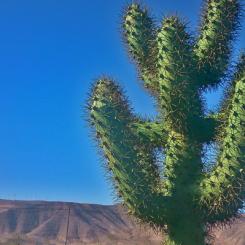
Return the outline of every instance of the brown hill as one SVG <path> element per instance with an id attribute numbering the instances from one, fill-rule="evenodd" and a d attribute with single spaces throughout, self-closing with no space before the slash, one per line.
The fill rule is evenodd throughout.
<path id="1" fill-rule="evenodd" d="M 124 214 L 117 205 L 111 206 L 55 202 L 33 201 L 12 201 L 0 200 L 0 245 L 4 244 L 13 245 L 43 245 L 58 245 L 65 244 L 65 242 L 68 226 L 68 240 L 67 245 L 95 244 L 112 245 L 141 245 L 145 244 L 152 245 L 159 245 L 161 238 L 155 234 L 152 230 L 139 226 Z M 233 224 L 231 228 L 223 231 L 219 230 L 215 232 L 217 237 L 216 241 L 216 245 L 245 245 L 245 215 Z M 69 217 L 69 226 L 68 223 L 68 215 Z"/>

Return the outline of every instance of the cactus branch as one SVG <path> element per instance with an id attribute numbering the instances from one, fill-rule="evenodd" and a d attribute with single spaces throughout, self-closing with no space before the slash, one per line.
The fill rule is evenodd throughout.
<path id="1" fill-rule="evenodd" d="M 127 9 L 125 14 L 123 26 L 124 32 L 124 37 L 130 54 L 136 62 L 139 70 L 140 76 L 145 82 L 145 87 L 149 89 L 152 93 L 156 93 L 158 88 L 158 83 L 156 75 L 156 70 L 155 65 L 156 63 L 154 54 L 156 50 L 155 33 L 155 27 L 152 19 L 149 17 L 146 9 L 142 10 L 138 4 L 131 4 Z"/>
<path id="2" fill-rule="evenodd" d="M 202 200 L 208 213 L 207 212 L 208 221 L 211 222 L 223 221 L 227 220 L 233 216 L 235 211 L 243 206 L 243 201 L 245 197 L 245 152 L 245 103 L 245 55 L 243 55 L 240 62 L 237 67 L 237 71 L 232 82 L 230 83 L 230 87 L 223 103 L 222 110 L 223 120 L 217 140 L 220 150 L 218 157 L 218 163 L 212 172 L 205 178 L 203 180 L 201 184 L 203 193 Z"/>
<path id="3" fill-rule="evenodd" d="M 155 158 L 153 152 L 153 147 L 149 144 L 144 144 L 135 136 L 133 124 L 135 125 L 136 118 L 131 112 L 127 101 L 123 95 L 121 89 L 110 79 L 104 78 L 98 80 L 92 90 L 92 94 L 89 105 L 90 109 L 90 116 L 100 142 L 100 146 L 103 148 L 104 154 L 108 162 L 107 169 L 112 172 L 118 194 L 123 198 L 125 205 L 129 208 L 130 212 L 150 223 L 153 220 L 159 219 L 159 224 L 163 223 L 164 212 L 163 214 L 164 207 L 159 212 L 159 207 L 164 206 L 164 198 L 160 194 L 160 179 L 158 167 L 155 163 Z"/>
<path id="4" fill-rule="evenodd" d="M 224 76 L 229 63 L 231 51 L 231 43 L 234 39 L 236 35 L 237 31 L 239 27 L 239 20 L 241 9 L 241 5 L 239 0 L 206 0 L 205 5 L 205 9 L 203 15 L 203 20 L 201 26 L 201 32 L 196 45 L 195 50 L 198 60 L 199 71 L 200 81 L 200 87 L 206 88 L 216 86 L 222 81 L 222 77 Z"/>
<path id="5" fill-rule="evenodd" d="M 193 79 L 195 70 L 193 59 L 193 45 L 191 36 L 187 33 L 185 24 L 180 21 L 177 17 L 170 17 L 163 21 L 162 27 L 157 36 L 158 52 L 158 57 L 157 62 L 159 81 L 159 89 L 160 93 L 158 98 L 161 109 L 165 117 L 165 125 L 180 133 L 187 133 L 191 138 L 191 129 L 194 124 L 200 123 L 202 115 L 203 104 L 196 88 L 195 90 L 196 85 Z"/>

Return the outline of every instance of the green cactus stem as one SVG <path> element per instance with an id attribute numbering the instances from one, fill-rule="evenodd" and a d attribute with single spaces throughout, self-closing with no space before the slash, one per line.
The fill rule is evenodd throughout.
<path id="1" fill-rule="evenodd" d="M 207 245 L 207 228 L 213 225 L 226 223 L 235 217 L 243 206 L 245 194 L 245 54 L 242 55 L 232 76 L 230 76 L 229 62 L 232 50 L 231 45 L 239 27 L 239 17 L 242 10 L 241 0 L 206 0 L 200 33 L 197 39 L 188 32 L 186 24 L 176 16 L 169 17 L 164 19 L 160 28 L 156 28 L 147 10 L 143 9 L 137 4 L 130 5 L 125 13 L 123 28 L 124 37 L 131 56 L 135 61 L 141 78 L 145 86 L 155 98 L 158 106 L 159 115 L 157 120 L 144 119 L 134 115 L 122 90 L 114 80 L 106 77 L 99 78 L 93 86 L 88 104 L 90 120 L 97 141 L 106 160 L 106 165 L 114 184 L 118 196 L 128 212 L 143 222 L 161 229 L 165 234 L 164 245 Z M 216 88 L 227 77 L 233 77 L 227 85 L 227 90 L 217 112 L 207 115 L 204 100 L 202 93 L 209 89 Z M 217 146 L 215 167 L 206 171 L 203 159 L 204 146 L 212 144 Z M 157 154 L 159 148 L 164 154 L 161 168 Z"/>
<path id="2" fill-rule="evenodd" d="M 231 46 L 232 42 L 235 38 L 239 27 L 239 16 L 241 13 L 241 2 L 236 0 L 218 0 L 216 1 L 212 0 L 210 1 L 205 1 L 203 16 L 203 21 L 201 25 L 201 31 L 197 42 L 195 48 L 195 53 L 198 58 L 199 78 L 199 82 L 201 87 L 211 87 L 219 84 L 222 78 L 227 70 L 229 62 L 231 55 Z"/>
<path id="3" fill-rule="evenodd" d="M 128 7 L 123 24 L 124 28 L 124 37 L 128 47 L 129 52 L 133 59 L 136 63 L 139 71 L 140 76 L 145 83 L 145 87 L 149 89 L 153 94 L 158 92 L 158 81 L 156 75 L 156 50 L 156 28 L 152 19 L 149 17 L 146 9 L 141 10 L 137 4 L 133 4 Z"/>

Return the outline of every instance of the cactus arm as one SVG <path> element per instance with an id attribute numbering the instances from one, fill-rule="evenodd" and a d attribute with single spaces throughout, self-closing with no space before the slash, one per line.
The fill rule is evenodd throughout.
<path id="1" fill-rule="evenodd" d="M 124 203 L 130 211 L 133 214 L 145 221 L 149 222 L 158 220 L 159 224 L 163 224 L 164 212 L 164 198 L 160 192 L 160 178 L 157 164 L 155 164 L 155 158 L 153 152 L 153 148 L 148 144 L 143 144 L 132 132 L 131 124 L 135 122 L 136 118 L 131 112 L 127 102 L 119 88 L 114 82 L 108 79 L 100 79 L 95 85 L 92 92 L 90 107 L 90 111 L 91 119 L 101 146 L 108 161 L 107 167 L 112 174 L 118 194 L 122 199 Z"/>
<path id="2" fill-rule="evenodd" d="M 237 30 L 239 26 L 239 16 L 241 8 L 240 0 L 206 0 L 206 4 L 204 12 L 203 20 L 201 26 L 201 32 L 196 44 L 195 52 L 198 59 L 199 74 L 200 82 L 200 87 L 206 88 L 211 86 L 211 87 L 219 84 L 228 66 L 229 61 L 231 52 L 231 43 L 235 36 Z"/>
<path id="3" fill-rule="evenodd" d="M 241 61 L 237 67 L 237 71 L 231 84 L 226 97 L 224 101 L 222 109 L 223 121 L 217 141 L 220 149 L 220 152 L 217 159 L 217 164 L 213 171 L 204 178 L 201 184 L 202 194 L 203 194 L 201 200 L 205 208 L 202 210 L 207 210 L 208 222 L 223 221 L 227 220 L 235 215 L 239 208 L 242 208 L 243 203 L 245 196 L 245 133 L 245 83 L 245 55 L 243 55 Z"/>
<path id="4" fill-rule="evenodd" d="M 161 29 L 158 34 L 157 39 L 158 51 L 157 62 L 159 86 L 159 90 L 160 92 L 158 97 L 159 105 L 165 121 L 164 123 L 167 127 L 171 125 L 171 128 L 177 132 L 191 135 L 192 126 L 200 122 L 202 115 L 202 102 L 195 87 L 194 76 L 195 65 L 193 62 L 193 45 L 191 36 L 186 31 L 186 26 L 176 17 L 171 17 L 164 20 Z"/>
<path id="5" fill-rule="evenodd" d="M 166 146 L 168 138 L 168 132 L 166 128 L 166 125 L 162 123 L 151 121 L 142 120 L 138 120 L 138 121 L 132 123 L 130 127 L 134 128 L 133 133 L 144 140 L 144 143 L 148 142 L 151 146 L 164 149 Z M 193 128 L 193 132 L 196 133 L 198 141 L 204 143 L 209 143 L 215 140 L 215 135 L 216 131 L 219 126 L 220 125 L 219 120 L 217 115 L 210 115 L 200 120 L 200 123 L 195 125 L 195 128 Z"/>
<path id="6" fill-rule="evenodd" d="M 123 26 L 124 30 L 124 38 L 127 44 L 128 49 L 131 56 L 135 60 L 139 70 L 140 76 L 144 82 L 145 87 L 149 89 L 152 93 L 156 93 L 158 88 L 158 83 L 156 78 L 155 59 L 155 54 L 154 56 L 155 48 L 155 29 L 153 21 L 148 15 L 147 11 L 141 9 L 139 5 L 135 4 L 131 4 L 128 8 L 124 18 L 124 22 Z"/>

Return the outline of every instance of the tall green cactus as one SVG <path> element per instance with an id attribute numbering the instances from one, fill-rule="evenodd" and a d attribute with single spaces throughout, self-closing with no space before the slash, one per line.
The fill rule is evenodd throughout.
<path id="1" fill-rule="evenodd" d="M 242 10 L 241 0 L 206 0 L 199 36 L 195 38 L 189 34 L 185 23 L 175 16 L 163 19 L 161 28 L 157 28 L 145 9 L 136 4 L 130 5 L 126 11 L 123 24 L 125 41 L 132 57 L 135 61 L 146 89 L 155 97 L 158 104 L 159 116 L 156 121 L 142 119 L 134 115 L 121 89 L 112 79 L 104 77 L 98 80 L 93 86 L 89 103 L 90 120 L 96 133 L 97 138 L 107 160 L 107 168 L 111 173 L 118 195 L 131 214 L 144 222 L 161 229 L 167 233 L 164 245 L 206 245 L 207 228 L 215 224 L 227 222 L 234 217 L 243 206 L 245 194 L 245 55 L 241 55 L 232 75 L 228 71 L 231 53 L 231 45 L 239 27 L 240 14 Z M 208 89 L 214 89 L 229 77 L 226 94 L 217 113 L 207 114 L 202 93 Z M 208 143 L 217 145 L 216 165 L 209 171 L 205 171 L 203 159 L 204 147 Z M 156 149 L 162 149 L 165 156 L 162 169 L 157 162 Z"/>

